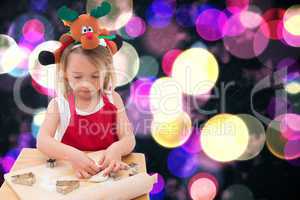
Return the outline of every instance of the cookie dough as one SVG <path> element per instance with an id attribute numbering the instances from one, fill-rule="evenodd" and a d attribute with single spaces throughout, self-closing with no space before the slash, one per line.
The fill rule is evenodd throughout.
<path id="1" fill-rule="evenodd" d="M 88 179 L 89 182 L 93 182 L 98 183 L 106 181 L 109 179 L 109 176 L 104 176 L 103 171 L 102 171 L 97 174 Z"/>

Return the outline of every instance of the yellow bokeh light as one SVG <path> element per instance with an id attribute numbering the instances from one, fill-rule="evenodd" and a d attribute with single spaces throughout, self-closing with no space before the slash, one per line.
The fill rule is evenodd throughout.
<path id="1" fill-rule="evenodd" d="M 300 36 L 300 28 L 299 30 L 300 24 L 300 7 L 298 4 L 297 6 L 293 6 L 287 9 L 284 15 L 283 21 L 284 27 L 286 30 L 288 32 L 293 35 Z"/>
<path id="2" fill-rule="evenodd" d="M 121 48 L 113 57 L 113 62 L 116 75 L 116 86 L 122 86 L 127 84 L 133 80 L 137 74 L 139 70 L 140 62 L 138 54 L 135 48 L 130 44 L 124 41 L 123 40 L 123 44 Z"/>
<path id="3" fill-rule="evenodd" d="M 224 162 L 232 161 L 239 158 L 246 150 L 248 145 L 249 137 L 248 129 L 244 121 L 237 116 L 229 114 L 219 114 L 208 120 L 205 124 L 203 128 L 201 133 L 200 140 L 202 147 L 203 151 L 211 158 L 217 161 Z"/>
<path id="4" fill-rule="evenodd" d="M 152 136 L 157 143 L 164 147 L 168 148 L 172 148 L 180 146 L 186 142 L 190 136 L 191 134 L 191 129 L 192 125 L 191 120 L 188 114 L 182 111 L 181 115 L 180 115 L 172 120 L 169 120 L 165 122 L 163 122 L 160 120 L 156 120 L 155 115 L 154 117 L 151 126 L 151 130 Z"/>
<path id="5" fill-rule="evenodd" d="M 100 26 L 105 28 L 111 31 L 114 31 L 119 29 L 126 25 L 133 15 L 133 1 L 131 0 L 105 0 L 110 3 L 112 7 L 111 12 L 106 16 L 102 17 L 98 19 Z M 87 0 L 87 11 L 89 12 L 94 8 L 95 8 L 101 4 L 104 0 Z"/>
<path id="6" fill-rule="evenodd" d="M 285 85 L 285 89 L 288 93 L 292 94 L 296 94 L 300 93 L 300 83 L 298 82 L 290 82 L 292 83 L 287 83 L 289 84 Z"/>
<path id="7" fill-rule="evenodd" d="M 181 86 L 184 93 L 191 95 L 199 95 L 208 93 L 214 86 L 218 78 L 219 72 L 218 64 L 213 54 L 211 54 L 208 50 L 201 48 L 190 48 L 179 55 L 176 59 L 173 66 L 172 71 L 172 76 Z"/>
<path id="8" fill-rule="evenodd" d="M 60 42 L 56 41 L 49 41 L 42 43 L 35 48 L 32 52 L 29 57 L 29 72 L 31 76 L 37 83 L 46 88 L 55 90 L 56 65 L 55 64 L 46 66 L 41 65 L 38 60 L 38 57 L 40 52 L 45 50 L 53 52 L 58 48 L 60 47 Z"/>
<path id="9" fill-rule="evenodd" d="M 155 115 L 157 121 L 166 122 L 164 121 L 172 120 L 182 114 L 182 93 L 181 86 L 172 78 L 168 77 L 164 77 L 156 80 L 151 87 L 149 98 L 150 104 L 150 109 L 153 115 Z"/>

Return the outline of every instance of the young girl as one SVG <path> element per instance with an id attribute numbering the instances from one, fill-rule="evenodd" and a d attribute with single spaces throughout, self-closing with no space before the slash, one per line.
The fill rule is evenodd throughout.
<path id="1" fill-rule="evenodd" d="M 112 63 L 112 55 L 109 48 L 100 45 L 96 48 L 87 50 L 83 49 L 81 45 L 71 45 L 64 50 L 58 68 L 58 84 L 63 86 L 61 94 L 51 100 L 49 104 L 44 122 L 41 126 L 39 134 L 37 138 L 37 148 L 42 152 L 54 159 L 62 159 L 70 161 L 78 178 L 88 178 L 103 170 L 105 175 L 127 167 L 126 164 L 121 161 L 121 157 L 132 152 L 135 146 L 135 139 L 132 128 L 125 111 L 121 96 L 109 87 L 114 86 L 115 78 Z M 84 151 L 97 151 L 102 149 L 99 159 L 99 163 L 96 163 L 85 154 Z"/>

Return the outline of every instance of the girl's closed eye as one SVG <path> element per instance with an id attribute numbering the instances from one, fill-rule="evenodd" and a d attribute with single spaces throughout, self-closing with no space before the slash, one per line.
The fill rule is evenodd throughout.
<path id="1" fill-rule="evenodd" d="M 77 79 L 81 79 L 81 76 L 76 76 L 73 78 Z"/>
<path id="2" fill-rule="evenodd" d="M 100 77 L 97 75 L 93 75 L 92 78 L 98 79 Z"/>

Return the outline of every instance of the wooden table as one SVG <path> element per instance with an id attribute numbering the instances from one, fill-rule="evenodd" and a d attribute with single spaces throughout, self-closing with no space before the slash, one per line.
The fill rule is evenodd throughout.
<path id="1" fill-rule="evenodd" d="M 11 170 L 12 171 L 34 166 L 43 164 L 47 160 L 46 156 L 36 149 L 30 148 L 23 148 L 21 152 L 14 164 Z M 144 154 L 138 153 L 133 153 L 123 158 L 123 161 L 128 163 L 131 162 L 135 162 L 140 164 L 141 165 L 140 170 L 141 168 L 141 172 L 146 172 L 146 167 L 145 158 Z M 11 200 L 18 200 L 18 197 L 5 181 L 4 182 L 0 189 L 0 199 Z M 136 200 L 150 200 L 149 195 L 144 195 L 140 197 L 135 199 Z"/>

